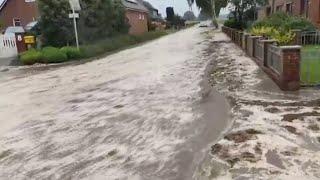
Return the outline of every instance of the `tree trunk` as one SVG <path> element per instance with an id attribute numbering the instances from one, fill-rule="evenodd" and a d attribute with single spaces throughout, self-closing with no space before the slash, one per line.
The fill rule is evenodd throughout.
<path id="1" fill-rule="evenodd" d="M 275 0 L 272 0 L 272 5 L 271 9 L 272 15 L 275 11 Z"/>
<path id="2" fill-rule="evenodd" d="M 216 28 L 220 27 L 218 25 L 216 14 L 215 1 L 215 0 L 211 0 L 212 8 L 212 20 L 213 24 Z"/>

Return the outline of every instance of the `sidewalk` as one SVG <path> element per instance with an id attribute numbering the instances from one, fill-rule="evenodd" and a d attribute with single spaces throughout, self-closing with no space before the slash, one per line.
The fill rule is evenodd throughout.
<path id="1" fill-rule="evenodd" d="M 206 174 L 210 177 L 225 179 L 243 178 L 248 179 L 320 179 L 320 111 L 319 107 L 320 103 L 320 92 L 316 90 L 303 89 L 298 92 L 282 92 L 259 68 L 241 49 L 231 42 L 224 34 L 219 32 L 211 39 L 211 44 L 207 50 L 212 56 L 214 67 L 209 78 L 213 86 L 221 93 L 228 97 L 229 101 L 233 106 L 232 112 L 233 122 L 229 132 L 224 135 L 222 139 L 212 147 L 211 155 L 214 161 L 208 160 L 202 164 L 199 174 Z"/>

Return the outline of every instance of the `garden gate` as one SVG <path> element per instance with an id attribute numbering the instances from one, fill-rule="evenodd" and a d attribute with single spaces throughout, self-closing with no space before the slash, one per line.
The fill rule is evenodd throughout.
<path id="1" fill-rule="evenodd" d="M 0 58 L 10 58 L 18 56 L 18 52 L 17 48 L 16 39 L 14 35 L 0 35 Z"/>

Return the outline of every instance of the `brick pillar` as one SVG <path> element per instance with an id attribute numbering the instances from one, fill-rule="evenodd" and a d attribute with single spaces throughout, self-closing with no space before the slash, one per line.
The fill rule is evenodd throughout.
<path id="1" fill-rule="evenodd" d="M 282 85 L 282 89 L 285 90 L 293 91 L 295 90 L 299 90 L 300 86 L 300 70 L 301 50 L 301 46 L 283 46 L 281 47 L 282 55 L 283 71 L 281 77 Z"/>
<path id="2" fill-rule="evenodd" d="M 247 43 L 249 34 L 248 33 L 244 33 L 243 36 L 243 40 L 242 47 L 245 52 L 249 51 L 247 49 Z"/>
<path id="3" fill-rule="evenodd" d="M 301 36 L 302 31 L 300 30 L 292 30 L 292 31 L 295 35 L 294 42 L 293 40 L 293 45 L 302 45 L 302 41 Z"/>
<path id="4" fill-rule="evenodd" d="M 273 40 L 260 40 L 263 44 L 263 57 L 264 55 L 263 60 L 263 64 L 266 68 L 267 67 L 268 55 L 268 49 L 269 45 L 271 45 L 277 41 Z"/>
<path id="5" fill-rule="evenodd" d="M 17 49 L 19 54 L 20 53 L 27 51 L 27 46 L 24 42 L 24 33 L 17 33 L 15 34 Z"/>
<path id="6" fill-rule="evenodd" d="M 243 39 L 242 41 L 243 36 L 243 32 L 241 31 L 239 31 L 238 36 L 238 44 L 241 48 L 242 47 Z"/>
<path id="7" fill-rule="evenodd" d="M 248 39 L 248 52 L 249 56 L 254 57 L 255 57 L 255 45 L 257 39 L 258 41 L 258 39 L 262 37 L 260 36 L 249 36 Z"/>

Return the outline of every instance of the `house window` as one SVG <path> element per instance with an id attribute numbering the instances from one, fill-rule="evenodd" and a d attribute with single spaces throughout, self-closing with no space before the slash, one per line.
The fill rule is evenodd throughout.
<path id="1" fill-rule="evenodd" d="M 141 21 L 142 17 L 141 14 L 139 14 L 139 18 Z"/>
<path id="2" fill-rule="evenodd" d="M 13 21 L 13 26 L 21 26 L 21 20 L 18 18 L 14 18 Z"/>
<path id="3" fill-rule="evenodd" d="M 282 11 L 283 7 L 283 5 L 280 5 L 276 7 L 276 10 L 277 12 Z"/>
<path id="4" fill-rule="evenodd" d="M 267 7 L 266 10 L 266 15 L 269 16 L 271 15 L 271 7 Z"/>
<path id="5" fill-rule="evenodd" d="M 146 19 L 145 18 L 144 14 L 143 16 L 142 14 L 142 20 Z"/>
<path id="6" fill-rule="evenodd" d="M 286 3 L 286 11 L 288 14 L 292 14 L 292 3 L 288 3 L 287 5 Z"/>

